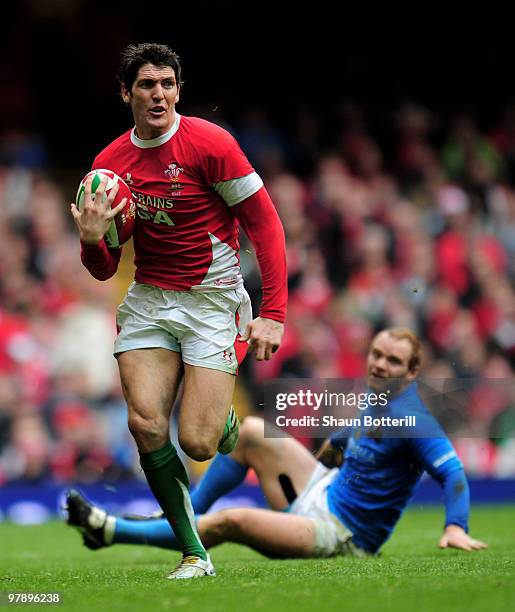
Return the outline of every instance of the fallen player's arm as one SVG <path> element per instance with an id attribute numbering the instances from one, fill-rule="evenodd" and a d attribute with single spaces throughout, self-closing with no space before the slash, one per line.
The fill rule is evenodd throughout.
<path id="1" fill-rule="evenodd" d="M 328 439 L 323 442 L 321 446 L 315 455 L 315 458 L 319 461 L 325 466 L 331 469 L 331 468 L 340 467 L 343 462 L 343 451 L 341 447 L 337 447 L 333 446 L 330 439 Z"/>
<path id="2" fill-rule="evenodd" d="M 456 548 L 471 552 L 472 551 L 487 548 L 487 544 L 481 541 L 471 538 L 462 527 L 450 524 L 446 526 L 444 533 L 440 539 L 439 546 L 441 548 Z"/>
<path id="3" fill-rule="evenodd" d="M 468 534 L 468 522 L 470 511 L 470 499 L 468 482 L 461 462 L 458 458 L 450 441 L 446 438 L 422 438 L 409 441 L 415 446 L 425 469 L 443 487 L 446 517 L 443 535 L 439 543 L 440 548 L 455 548 L 467 551 L 479 550 L 486 547 L 485 543 L 472 539 Z"/>
<path id="4" fill-rule="evenodd" d="M 446 520 L 444 533 L 440 540 L 439 544 L 440 548 L 455 548 L 467 551 L 472 551 L 486 548 L 486 544 L 472 538 L 468 535 L 468 520 L 470 505 L 470 499 L 468 483 L 465 473 L 462 467 L 460 467 L 454 471 L 447 471 L 443 478 L 442 486 L 444 491 L 444 500 L 446 511 Z"/>
<path id="5" fill-rule="evenodd" d="M 315 455 L 315 458 L 328 468 L 339 468 L 343 465 L 344 459 L 344 451 L 347 445 L 349 430 L 342 430 L 332 434 L 328 439 L 324 441 Z"/>

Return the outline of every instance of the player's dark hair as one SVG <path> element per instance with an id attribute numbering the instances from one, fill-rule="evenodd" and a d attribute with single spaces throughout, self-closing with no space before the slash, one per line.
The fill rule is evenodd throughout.
<path id="1" fill-rule="evenodd" d="M 140 67 L 146 64 L 151 64 L 160 67 L 169 66 L 174 70 L 178 86 L 182 84 L 180 58 L 171 48 L 165 45 L 154 43 L 141 43 L 137 45 L 129 45 L 122 51 L 120 65 L 118 73 L 118 78 L 125 88 L 130 91 L 135 80 Z"/>

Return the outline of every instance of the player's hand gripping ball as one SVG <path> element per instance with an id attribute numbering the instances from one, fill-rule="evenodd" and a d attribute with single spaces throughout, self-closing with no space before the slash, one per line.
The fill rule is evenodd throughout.
<path id="1" fill-rule="evenodd" d="M 93 179 L 91 187 L 92 197 L 94 200 L 95 193 L 101 182 L 104 175 L 108 179 L 103 198 L 104 203 L 112 189 L 117 183 L 119 186 L 119 190 L 110 208 L 115 208 L 126 197 L 127 201 L 124 207 L 116 216 L 112 221 L 110 226 L 104 237 L 106 244 L 109 248 L 117 248 L 129 240 L 133 233 L 135 224 L 136 214 L 136 206 L 133 200 L 132 192 L 128 186 L 118 175 L 111 171 L 106 169 L 98 169 L 90 172 L 81 180 L 76 197 L 76 203 L 78 211 L 82 212 L 84 208 L 85 190 L 85 183 L 89 176 L 93 175 Z"/>

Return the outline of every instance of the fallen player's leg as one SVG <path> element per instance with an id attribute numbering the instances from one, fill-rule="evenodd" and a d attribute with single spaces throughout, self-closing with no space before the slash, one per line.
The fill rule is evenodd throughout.
<path id="1" fill-rule="evenodd" d="M 92 550 L 96 550 L 112 544 L 115 525 L 117 519 L 113 516 L 108 515 L 106 511 L 92 504 L 76 490 L 73 489 L 67 492 L 66 500 L 67 522 L 68 524 L 77 528 L 82 534 L 84 545 Z M 167 519 L 159 519 L 163 522 L 169 526 Z M 169 527 L 170 532 L 173 530 Z"/>
<path id="2" fill-rule="evenodd" d="M 195 490 L 190 496 L 195 515 L 204 514 L 215 501 L 242 483 L 250 466 L 255 470 L 264 493 L 273 510 L 284 510 L 306 486 L 318 463 L 310 453 L 298 442 L 290 438 L 265 438 L 263 420 L 256 417 L 246 417 L 240 428 L 240 435 L 237 446 L 230 456 L 217 454 Z M 101 508 L 97 508 L 77 492 L 68 494 L 69 523 L 81 530 L 85 545 L 92 549 L 120 543 L 152 545 L 177 550 L 178 542 L 166 519 L 133 520 L 128 518 L 109 516 Z M 100 529 L 98 519 L 90 523 L 88 517 L 104 516 L 106 520 L 105 533 Z"/>

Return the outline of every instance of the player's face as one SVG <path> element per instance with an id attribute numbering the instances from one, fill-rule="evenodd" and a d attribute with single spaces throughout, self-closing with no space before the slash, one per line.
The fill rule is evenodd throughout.
<path id="1" fill-rule="evenodd" d="M 155 138 L 167 132 L 172 126 L 175 121 L 175 105 L 179 99 L 179 87 L 176 80 L 175 71 L 169 66 L 155 66 L 151 64 L 146 64 L 140 67 L 130 91 L 122 86 L 122 98 L 125 102 L 130 104 L 136 126 L 136 131 L 139 138 L 144 139 L 150 139 Z"/>
<path id="2" fill-rule="evenodd" d="M 410 369 L 409 364 L 413 351 L 411 343 L 405 339 L 397 339 L 391 336 L 386 332 L 382 332 L 374 338 L 367 359 L 368 386 L 375 392 L 383 392 L 388 390 L 393 394 L 397 394 L 416 378 L 417 372 Z"/>

